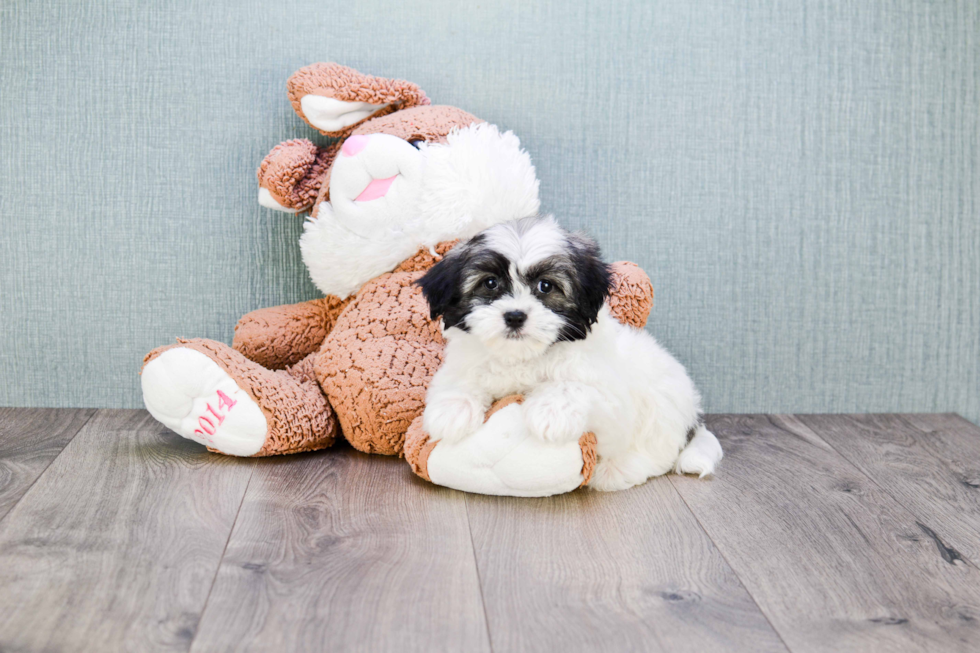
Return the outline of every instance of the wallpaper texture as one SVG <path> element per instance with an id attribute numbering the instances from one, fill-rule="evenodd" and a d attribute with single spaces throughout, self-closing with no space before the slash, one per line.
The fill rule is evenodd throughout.
<path id="1" fill-rule="evenodd" d="M 314 136 L 286 102 L 287 75 L 309 62 L 334 60 L 369 73 L 417 81 L 436 103 L 454 104 L 517 133 L 537 164 L 544 206 L 569 226 L 592 232 L 611 260 L 632 259 L 650 272 L 657 294 L 649 329 L 688 366 L 712 412 L 954 411 L 980 421 L 980 10 L 976 0 L 804 1 L 520 2 L 305 1 L 105 2 L 4 0 L 0 13 L 0 405 L 140 407 L 138 371 L 144 353 L 181 335 L 230 340 L 237 317 L 251 309 L 318 296 L 302 267 L 297 243 L 303 219 L 259 208 L 254 171 L 266 152 L 283 139 Z"/>

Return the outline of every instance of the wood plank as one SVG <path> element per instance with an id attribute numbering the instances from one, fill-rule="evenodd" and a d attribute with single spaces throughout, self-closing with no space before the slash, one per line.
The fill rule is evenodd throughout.
<path id="1" fill-rule="evenodd" d="M 428 484 L 413 476 L 403 459 L 364 455 L 343 444 L 325 452 L 259 460 L 193 646 L 194 651 L 235 650 L 321 651 L 326 650 L 399 651 L 488 651 L 489 644 L 462 494 Z"/>
<path id="2" fill-rule="evenodd" d="M 0 525 L 0 650 L 188 650 L 255 461 L 209 455 L 203 448 L 166 430 L 144 411 L 99 411 L 79 432 Z"/>
<path id="3" fill-rule="evenodd" d="M 4 517 L 94 413 L 95 409 L 0 408 L 0 521 Z"/>
<path id="4" fill-rule="evenodd" d="M 841 456 L 804 423 L 792 417 L 740 416 L 715 416 L 707 420 L 727 451 L 715 481 L 702 484 L 691 478 L 671 477 L 672 482 L 792 651 L 852 651 L 975 650 L 980 633 L 980 570 L 971 564 L 942 555 L 932 538 L 924 536 L 918 519 Z"/>
<path id="5" fill-rule="evenodd" d="M 955 415 L 920 414 L 916 415 L 809 415 L 798 417 L 853 464 L 918 517 L 922 525 L 922 538 L 938 538 L 937 546 L 947 546 L 949 556 L 964 556 L 976 566 L 980 566 L 980 428 Z"/>
<path id="6" fill-rule="evenodd" d="M 496 651 L 706 651 L 787 651 L 784 645 L 665 477 L 624 492 L 602 493 L 585 490 L 546 499 L 517 499 L 471 495 L 466 498 L 485 601 L 492 645 Z"/>

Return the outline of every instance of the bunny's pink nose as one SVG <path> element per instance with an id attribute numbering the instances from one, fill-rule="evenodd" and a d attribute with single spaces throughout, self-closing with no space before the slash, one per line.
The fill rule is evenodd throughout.
<path id="1" fill-rule="evenodd" d="M 346 139 L 342 147 L 342 153 L 346 156 L 352 157 L 359 153 L 368 144 L 368 136 L 364 135 L 355 135 Z"/>

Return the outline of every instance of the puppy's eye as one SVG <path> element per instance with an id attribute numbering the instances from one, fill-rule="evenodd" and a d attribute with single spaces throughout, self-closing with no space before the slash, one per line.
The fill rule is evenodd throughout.
<path id="1" fill-rule="evenodd" d="M 539 293 L 546 294 L 551 292 L 553 288 L 553 284 L 549 281 L 545 280 L 540 280 L 537 285 L 537 289 Z"/>
<path id="2" fill-rule="evenodd" d="M 484 287 L 490 290 L 495 290 L 498 286 L 498 280 L 493 277 L 487 277 L 483 282 Z"/>

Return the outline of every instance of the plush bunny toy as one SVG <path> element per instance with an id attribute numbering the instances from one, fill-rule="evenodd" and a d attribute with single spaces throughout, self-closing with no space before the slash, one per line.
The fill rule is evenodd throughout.
<path id="1" fill-rule="evenodd" d="M 423 411 L 426 386 L 442 360 L 443 338 L 414 282 L 456 242 L 494 224 L 538 212 L 538 183 L 532 163 L 515 136 L 454 107 L 434 106 L 415 84 L 369 76 L 333 63 L 311 65 L 296 72 L 288 81 L 288 94 L 296 113 L 315 129 L 337 140 L 322 148 L 303 138 L 279 144 L 266 157 L 258 170 L 260 205 L 286 212 L 312 211 L 300 243 L 304 264 L 325 298 L 254 311 L 238 321 L 232 346 L 205 339 L 182 340 L 147 354 L 141 376 L 144 401 L 151 414 L 172 430 L 221 454 L 262 457 L 331 447 L 340 431 L 357 450 L 401 456 L 409 428 Z M 544 495 L 571 490 L 587 481 L 595 458 L 594 439 L 585 434 L 580 442 L 564 447 L 529 440 L 523 432 L 519 403 L 512 397 L 492 408 L 484 426 L 464 447 L 435 447 L 415 425 L 407 457 L 416 473 L 439 484 L 493 494 Z M 648 276 L 632 263 L 617 263 L 610 307 L 620 320 L 642 327 L 653 302 Z"/>

